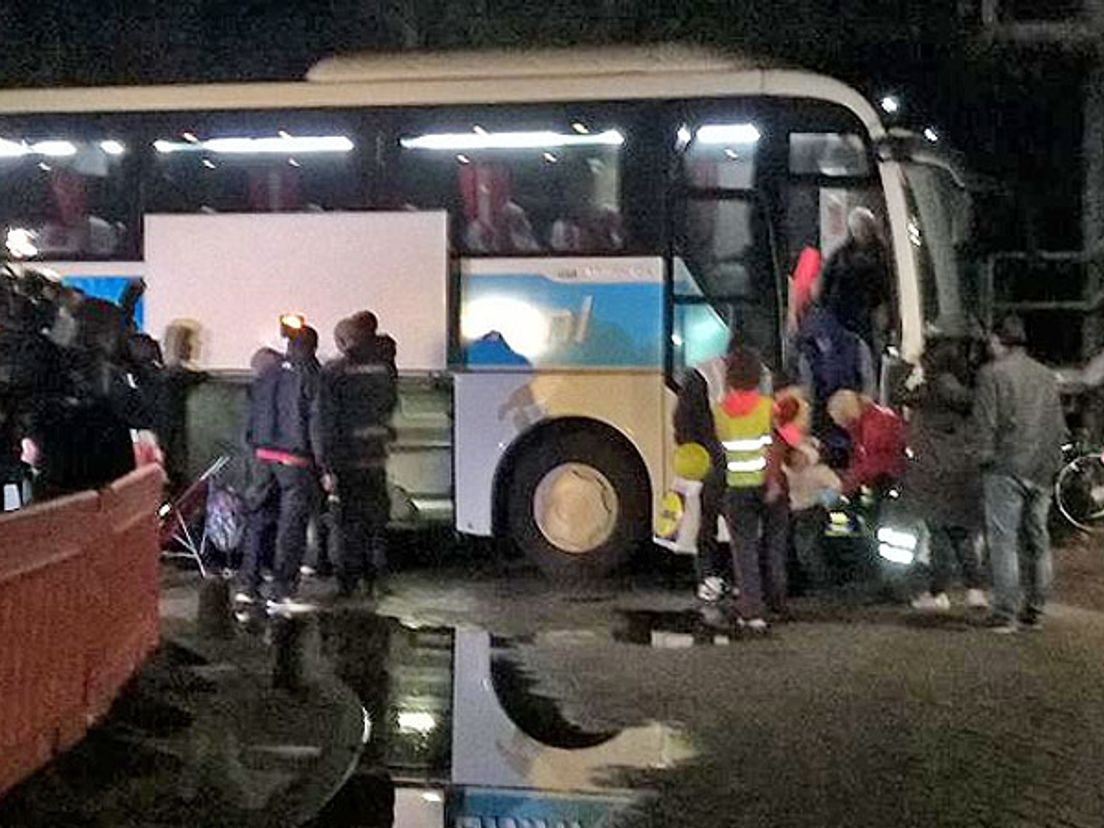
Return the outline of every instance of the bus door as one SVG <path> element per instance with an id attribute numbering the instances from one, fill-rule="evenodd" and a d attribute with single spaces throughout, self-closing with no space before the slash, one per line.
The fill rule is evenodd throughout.
<path id="1" fill-rule="evenodd" d="M 738 101 L 727 101 L 723 106 L 711 105 L 700 111 L 686 111 L 675 135 L 677 156 L 672 175 L 671 327 L 669 368 L 675 376 L 683 369 L 723 354 L 733 332 L 759 351 L 769 366 L 776 368 L 781 366 L 781 294 L 767 192 L 762 186 L 762 123 L 751 108 Z"/>

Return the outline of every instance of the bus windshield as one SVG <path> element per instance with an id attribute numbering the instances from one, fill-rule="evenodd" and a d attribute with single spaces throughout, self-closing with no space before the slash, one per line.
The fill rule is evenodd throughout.
<path id="1" fill-rule="evenodd" d="M 979 317 L 980 302 L 979 279 L 968 258 L 968 244 L 973 223 L 973 204 L 968 190 L 958 181 L 950 170 L 936 164 L 909 162 L 904 164 L 909 207 L 908 235 L 916 255 L 920 291 L 922 320 L 926 330 L 973 320 Z"/>

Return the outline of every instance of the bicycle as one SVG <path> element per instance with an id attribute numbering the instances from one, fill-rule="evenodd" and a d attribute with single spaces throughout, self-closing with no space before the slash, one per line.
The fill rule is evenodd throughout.
<path id="1" fill-rule="evenodd" d="M 1055 480 L 1054 489 L 1054 499 L 1060 513 L 1071 525 L 1087 533 L 1094 534 L 1104 530 L 1104 449 L 1093 447 L 1079 440 L 1063 446 L 1065 463 Z"/>

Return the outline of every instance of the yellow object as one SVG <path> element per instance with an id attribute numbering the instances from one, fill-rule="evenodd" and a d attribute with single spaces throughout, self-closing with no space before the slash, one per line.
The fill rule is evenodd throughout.
<path id="1" fill-rule="evenodd" d="M 772 414 L 774 402 L 770 397 L 761 396 L 750 410 L 743 414 L 733 415 L 727 412 L 723 404 L 716 407 L 714 413 L 717 435 L 725 450 L 726 458 L 726 483 L 729 488 L 754 488 L 762 485 L 766 482 L 767 453 L 772 441 Z"/>
<path id="2" fill-rule="evenodd" d="M 699 481 L 704 479 L 709 474 L 711 462 L 708 452 L 703 446 L 697 443 L 687 443 L 678 446 L 675 451 L 673 461 L 674 472 L 676 476 L 688 480 Z"/>
<path id="3" fill-rule="evenodd" d="M 661 502 L 661 507 L 656 520 L 656 535 L 665 539 L 671 539 L 676 536 L 682 520 L 684 512 L 683 499 L 679 494 L 673 491 L 668 491 Z"/>

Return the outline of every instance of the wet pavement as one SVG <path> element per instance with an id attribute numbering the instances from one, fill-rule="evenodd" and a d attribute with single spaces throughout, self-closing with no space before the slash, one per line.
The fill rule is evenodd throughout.
<path id="1" fill-rule="evenodd" d="M 294 824 L 316 813 L 314 825 L 520 826 L 1104 826 L 1104 548 L 1078 543 L 1058 554 L 1058 598 L 1042 632 L 999 638 L 963 607 L 939 617 L 918 616 L 868 590 L 793 602 L 791 618 L 764 637 L 741 636 L 720 618 L 702 614 L 678 576 L 635 576 L 584 589 L 553 585 L 520 567 L 499 565 L 422 568 L 399 573 L 380 602 L 329 603 L 332 581 L 307 581 L 302 594 L 319 602 L 321 611 L 286 621 L 235 626 L 226 638 L 199 634 L 197 578 L 188 572 L 168 574 L 163 605 L 167 644 L 106 722 L 82 746 L 0 804 L 0 825 Z"/>

